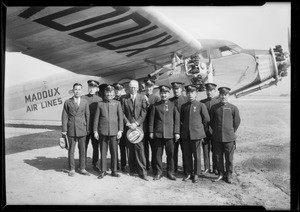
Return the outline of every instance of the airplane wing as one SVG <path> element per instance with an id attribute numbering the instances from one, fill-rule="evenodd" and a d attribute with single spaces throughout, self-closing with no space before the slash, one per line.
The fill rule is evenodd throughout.
<path id="1" fill-rule="evenodd" d="M 195 53 L 201 49 L 201 43 L 194 38 L 165 17 L 155 11 L 150 7 L 109 7 L 7 7 L 6 36 L 6 51 L 16 51 L 25 54 L 66 69 L 75 73 L 94 76 L 105 76 L 117 74 L 135 70 L 149 69 L 149 65 L 151 66 L 170 63 L 174 53 L 187 57 Z"/>

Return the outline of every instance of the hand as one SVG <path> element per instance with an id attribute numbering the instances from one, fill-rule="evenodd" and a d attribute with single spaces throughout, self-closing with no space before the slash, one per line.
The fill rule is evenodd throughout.
<path id="1" fill-rule="evenodd" d="M 62 135 L 65 136 L 67 135 L 67 132 L 62 132 Z"/>
<path id="2" fill-rule="evenodd" d="M 175 134 L 175 142 L 176 142 L 180 139 L 180 135 L 179 134 Z"/>
<path id="3" fill-rule="evenodd" d="M 95 131 L 94 134 L 94 138 L 97 140 L 99 140 L 99 136 L 98 132 Z"/>
<path id="4" fill-rule="evenodd" d="M 131 125 L 131 129 L 134 130 L 137 128 L 137 124 L 136 123 L 132 123 Z"/>
<path id="5" fill-rule="evenodd" d="M 120 139 L 122 136 L 123 131 L 122 133 L 122 131 L 118 131 L 117 135 L 117 139 Z"/>
<path id="6" fill-rule="evenodd" d="M 154 134 L 152 133 L 149 134 L 150 139 L 153 139 L 154 138 Z"/>

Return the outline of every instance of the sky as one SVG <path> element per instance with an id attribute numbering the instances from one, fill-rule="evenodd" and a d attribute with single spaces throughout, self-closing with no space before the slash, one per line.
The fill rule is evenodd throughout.
<path id="1" fill-rule="evenodd" d="M 197 39 L 218 39 L 227 40 L 235 43 L 246 49 L 268 49 L 276 45 L 281 44 L 284 50 L 288 51 L 288 28 L 291 28 L 291 4 L 287 2 L 282 3 L 268 3 L 263 6 L 228 6 L 224 7 L 218 6 L 174 6 L 152 7 L 159 12 L 160 12 Z M 20 53 L 6 53 L 5 76 L 5 87 L 6 87 L 36 79 L 66 72 L 66 70 Z M 286 83 L 285 87 L 289 88 L 288 84 L 290 80 L 285 80 Z"/>

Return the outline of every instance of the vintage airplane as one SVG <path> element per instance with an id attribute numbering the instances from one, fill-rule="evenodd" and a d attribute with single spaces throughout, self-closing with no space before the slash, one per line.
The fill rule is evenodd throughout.
<path id="1" fill-rule="evenodd" d="M 57 76 L 5 89 L 5 122 L 10 123 L 60 125 L 61 113 L 63 102 L 71 96 L 70 90 L 74 82 L 80 82 L 85 86 L 88 79 L 97 79 L 101 84 L 118 82 L 127 84 L 131 79 L 136 79 L 141 82 L 149 77 L 155 79 L 157 85 L 164 84 L 169 84 L 173 81 L 179 81 L 189 84 L 193 83 L 198 86 L 199 91 L 203 91 L 205 82 L 213 82 L 221 86 L 228 86 L 232 88 L 231 94 L 237 97 L 278 83 L 282 77 L 286 76 L 289 65 L 289 55 L 282 52 L 281 46 L 277 46 L 268 50 L 245 50 L 232 42 L 221 40 L 197 40 L 152 8 L 143 7 L 7 7 L 6 32 L 6 52 L 19 52 L 63 68 L 72 72 L 63 76 Z"/>

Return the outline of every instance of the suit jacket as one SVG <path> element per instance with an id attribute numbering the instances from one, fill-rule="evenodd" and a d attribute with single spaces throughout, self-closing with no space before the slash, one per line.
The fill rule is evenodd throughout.
<path id="1" fill-rule="evenodd" d="M 170 100 L 164 101 L 160 101 L 154 104 L 150 111 L 149 124 L 149 133 L 154 133 L 154 138 L 164 138 L 169 139 L 174 137 L 174 134 L 179 134 L 180 130 L 180 118 L 179 113 L 173 102 L 169 101 Z"/>
<path id="2" fill-rule="evenodd" d="M 149 128 L 149 122 L 150 112 L 153 105 L 155 103 L 160 101 L 160 97 L 154 94 L 150 94 L 149 96 L 145 95 L 148 97 L 147 106 L 147 114 L 143 124 L 144 126 L 144 132 L 148 132 Z"/>
<path id="3" fill-rule="evenodd" d="M 106 100 L 101 101 L 103 102 L 99 102 L 96 110 L 93 127 L 93 131 L 98 131 L 100 135 L 109 136 L 113 136 L 117 135 L 118 131 L 123 131 L 123 114 L 121 104 L 120 102 L 115 100 L 111 100 L 110 102 Z"/>
<path id="4" fill-rule="evenodd" d="M 86 94 L 88 95 L 81 96 L 88 101 L 90 113 L 90 118 L 89 127 L 90 127 L 89 131 L 91 132 L 93 131 L 93 127 L 95 114 L 97 108 L 98 102 L 102 101 L 102 98 L 95 94 L 94 95 L 90 94 Z"/>
<path id="5" fill-rule="evenodd" d="M 133 105 L 130 94 L 127 94 L 121 99 L 122 103 L 122 107 L 124 114 L 124 118 L 125 124 L 129 124 L 137 122 L 139 126 L 143 129 L 143 123 L 146 117 L 147 113 L 147 101 L 144 95 L 138 93 L 137 92 L 136 97 Z"/>
<path id="6" fill-rule="evenodd" d="M 180 116 L 180 120 L 182 124 L 181 131 L 181 138 L 183 139 L 198 140 L 206 137 L 206 136 L 205 132 L 208 127 L 208 124 L 210 120 L 209 114 L 207 109 L 205 105 L 202 103 L 195 100 L 196 101 L 188 102 L 182 105 L 181 110 Z"/>
<path id="7" fill-rule="evenodd" d="M 241 121 L 238 108 L 234 105 L 229 103 L 224 104 L 220 103 L 213 105 L 210 111 L 210 115 L 211 119 L 210 126 L 211 126 L 213 131 L 212 134 L 212 138 L 214 141 L 221 142 L 231 142 L 236 140 L 236 135 L 235 133 L 239 126 Z"/>
<path id="8" fill-rule="evenodd" d="M 67 133 L 68 136 L 77 137 L 87 136 L 89 129 L 89 122 L 90 114 L 88 102 L 83 98 L 82 97 L 79 106 L 75 103 L 73 96 L 72 98 L 68 99 L 64 102 L 64 105 L 62 113 L 62 131 Z"/>

